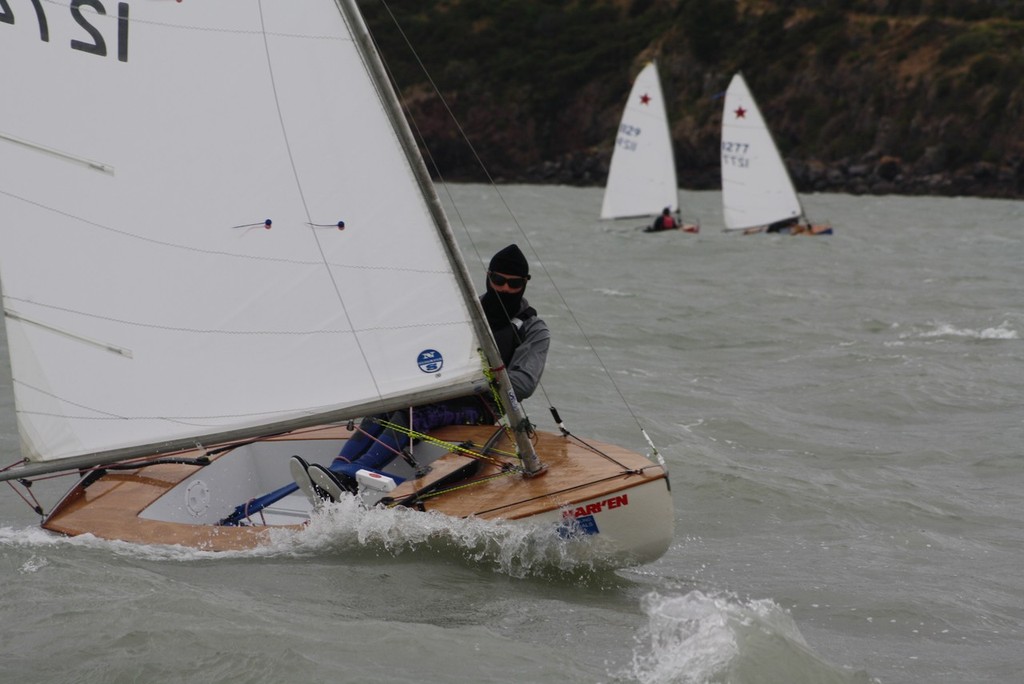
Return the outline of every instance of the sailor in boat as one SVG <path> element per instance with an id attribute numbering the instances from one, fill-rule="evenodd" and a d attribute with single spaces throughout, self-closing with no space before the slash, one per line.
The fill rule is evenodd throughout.
<path id="1" fill-rule="evenodd" d="M 744 235 L 763 233 L 773 233 L 793 235 L 827 235 L 832 234 L 831 224 L 819 225 L 815 225 L 808 221 L 805 224 L 801 225 L 798 217 L 791 217 L 771 224 L 767 226 L 761 226 L 745 229 L 743 232 Z"/>
<path id="2" fill-rule="evenodd" d="M 411 432 L 422 434 L 447 425 L 495 424 L 499 415 L 496 402 L 489 395 L 473 395 L 368 417 L 362 420 L 329 469 L 316 464 L 308 466 L 295 456 L 302 470 L 314 470 L 317 482 L 332 482 L 343 491 L 357 491 L 356 473 L 362 469 L 378 472 L 400 455 L 405 455 Z M 524 297 L 526 284 L 530 278 L 528 261 L 517 245 L 511 244 L 495 254 L 489 262 L 486 280 L 486 291 L 480 300 L 517 398 L 523 401 L 534 393 L 544 369 L 550 342 L 550 329 Z"/>
<path id="3" fill-rule="evenodd" d="M 670 207 L 665 207 L 660 215 L 654 220 L 653 224 L 645 229 L 645 232 L 656 232 L 666 230 L 671 230 L 679 227 L 682 221 L 678 221 L 672 216 Z"/>
<path id="4" fill-rule="evenodd" d="M 800 233 L 799 220 L 797 216 L 772 223 L 767 226 L 758 226 L 747 229 L 743 231 L 744 235 L 763 233 L 769 233 L 790 234 L 795 230 Z"/>
<path id="5" fill-rule="evenodd" d="M 799 220 L 796 216 L 792 218 L 770 224 L 765 230 L 766 233 L 779 233 L 784 234 L 791 233 L 795 230 L 799 230 Z"/>
<path id="6" fill-rule="evenodd" d="M 791 235 L 799 235 L 803 234 L 810 235 L 831 235 L 833 232 L 830 224 L 813 224 L 808 220 L 804 225 L 796 224 L 789 231 Z"/>
<path id="7" fill-rule="evenodd" d="M 798 234 L 805 231 L 799 224 L 799 217 L 791 217 L 770 224 L 766 226 L 758 226 L 747 229 L 743 231 L 744 235 L 763 233 L 794 234 Z"/>

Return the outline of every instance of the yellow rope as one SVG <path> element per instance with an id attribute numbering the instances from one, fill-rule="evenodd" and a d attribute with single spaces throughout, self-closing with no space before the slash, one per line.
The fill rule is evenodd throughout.
<path id="1" fill-rule="evenodd" d="M 490 387 L 495 406 L 499 412 L 499 425 L 504 430 L 506 437 L 511 444 L 516 444 L 515 436 L 508 417 L 503 410 L 503 405 L 501 401 L 498 382 L 493 371 L 490 367 L 484 354 L 482 349 L 479 350 L 484 374 Z M 522 456 L 517 451 L 513 456 L 522 464 Z"/>
<path id="2" fill-rule="evenodd" d="M 405 426 L 381 419 L 377 422 L 385 428 L 404 434 L 412 439 L 418 439 L 444 448 L 451 452 L 460 453 L 475 458 L 488 461 L 496 465 L 505 466 L 507 462 L 489 456 L 461 445 L 441 440 L 425 433 L 418 432 Z M 517 458 L 517 453 L 495 449 L 491 449 L 494 453 L 511 458 Z"/>
<path id="3" fill-rule="evenodd" d="M 507 418 L 503 409 L 503 404 L 501 400 L 498 381 L 493 371 L 490 367 L 484 354 L 482 349 L 477 351 L 479 351 L 484 375 L 488 382 L 494 404 L 499 412 L 499 418 Z M 507 425 L 507 419 L 502 423 Z"/>
<path id="4" fill-rule="evenodd" d="M 485 455 L 465 448 L 459 445 L 443 441 L 426 434 L 415 431 L 408 427 L 379 419 L 378 424 L 406 436 L 446 448 L 453 452 L 462 453 L 472 457 L 490 461 L 499 465 L 505 465 L 505 462 L 489 458 Z M 515 438 L 508 420 L 502 409 L 498 383 L 493 371 L 489 365 L 482 349 L 479 349 L 484 376 L 487 380 L 494 403 L 498 411 L 499 425 L 505 432 L 507 438 L 511 444 L 515 444 Z M 518 460 L 522 460 L 517 452 L 507 452 L 495 449 L 495 453 Z"/>

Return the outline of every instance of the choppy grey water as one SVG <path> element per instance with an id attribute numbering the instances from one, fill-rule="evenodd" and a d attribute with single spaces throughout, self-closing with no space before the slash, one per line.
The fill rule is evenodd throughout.
<path id="1" fill-rule="evenodd" d="M 527 402 L 534 422 L 553 430 L 546 406 L 554 404 L 572 431 L 644 451 L 642 424 L 670 465 L 678 536 L 664 559 L 616 573 L 550 555 L 500 528 L 422 520 L 395 512 L 338 510 L 301 533 L 258 553 L 222 555 L 53 537 L 37 529 L 37 517 L 5 487 L 0 498 L 0 669 L 11 682 L 383 682 L 900 683 L 1010 683 L 1024 672 L 1024 310 L 1024 203 L 965 199 L 807 195 L 808 214 L 837 227 L 833 237 L 744 237 L 722 232 L 718 192 L 683 193 L 684 210 L 704 224 L 700 235 L 638 234 L 633 221 L 599 222 L 600 190 L 534 186 L 489 187 L 451 186 L 454 228 L 474 272 L 495 249 L 516 240 L 532 258 L 535 274 L 528 294 L 556 334 L 542 393 Z M 9 377 L 0 375 L 0 462 L 18 458 Z"/>

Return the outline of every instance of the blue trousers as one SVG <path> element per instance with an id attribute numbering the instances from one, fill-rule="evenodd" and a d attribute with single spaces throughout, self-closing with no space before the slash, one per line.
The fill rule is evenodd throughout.
<path id="1" fill-rule="evenodd" d="M 331 466 L 332 470 L 346 473 L 352 476 L 361 468 L 381 470 L 395 458 L 410 442 L 407 434 L 379 424 L 378 419 L 408 428 L 409 410 L 401 410 L 388 414 L 380 414 L 362 420 L 358 431 L 345 445 Z M 487 424 L 493 422 L 493 416 L 478 396 L 461 398 L 412 408 L 412 430 L 416 432 L 426 432 L 443 426 L 459 424 L 466 425 Z"/>

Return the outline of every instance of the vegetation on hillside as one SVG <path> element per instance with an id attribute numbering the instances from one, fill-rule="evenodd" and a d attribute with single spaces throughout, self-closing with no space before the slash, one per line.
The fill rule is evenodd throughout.
<path id="1" fill-rule="evenodd" d="M 363 11 L 439 174 L 449 179 L 482 180 L 486 173 L 497 180 L 602 184 L 623 103 L 636 73 L 649 60 L 657 58 L 669 107 L 681 183 L 690 188 L 718 188 L 721 96 L 733 73 L 742 70 L 791 168 L 799 189 L 1024 197 L 1024 2 L 1003 0 L 573 0 L 363 0 Z M 467 147 L 451 115 L 474 147 Z"/>

